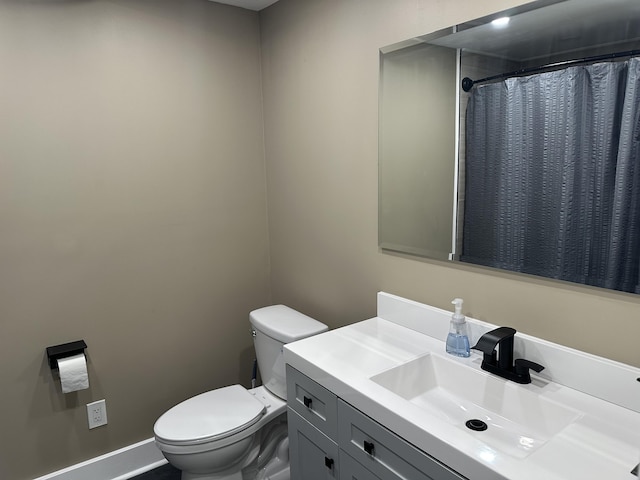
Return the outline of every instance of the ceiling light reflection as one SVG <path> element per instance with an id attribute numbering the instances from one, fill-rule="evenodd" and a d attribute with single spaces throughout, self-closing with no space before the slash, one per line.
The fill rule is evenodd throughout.
<path id="1" fill-rule="evenodd" d="M 511 18 L 507 17 L 501 17 L 496 19 L 495 19 L 490 23 L 496 28 L 503 28 L 507 26 Z"/>

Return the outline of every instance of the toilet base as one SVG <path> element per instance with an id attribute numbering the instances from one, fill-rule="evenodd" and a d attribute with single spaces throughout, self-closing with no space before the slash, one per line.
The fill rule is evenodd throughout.
<path id="1" fill-rule="evenodd" d="M 254 459 L 239 471 L 228 472 L 219 472 L 215 474 L 195 474 L 186 472 L 182 473 L 181 480 L 290 480 L 289 453 L 289 445 L 286 422 L 281 418 L 263 431 L 261 437 L 259 455 L 255 449 L 248 457 Z"/>
<path id="2" fill-rule="evenodd" d="M 275 454 L 264 467 L 263 466 L 255 477 L 255 480 L 290 480 L 289 442 L 288 436 L 286 436 L 278 438 L 277 446 L 275 450 Z M 254 480 L 245 478 L 244 480 Z"/>
<path id="3" fill-rule="evenodd" d="M 181 480 L 290 480 L 290 470 L 288 450 L 288 437 L 278 439 L 275 456 L 258 470 L 258 461 L 254 461 L 249 467 L 238 472 L 213 474 L 197 474 L 186 472 L 182 472 Z"/>

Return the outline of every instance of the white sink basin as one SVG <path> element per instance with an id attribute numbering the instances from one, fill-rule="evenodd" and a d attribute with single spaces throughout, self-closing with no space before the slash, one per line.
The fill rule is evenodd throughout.
<path id="1" fill-rule="evenodd" d="M 416 405 L 462 429 L 495 450 L 520 458 L 526 457 L 571 423 L 580 417 L 581 413 L 564 405 L 551 401 L 519 385 L 438 355 L 428 354 L 378 374 L 369 378 L 374 382 Z M 470 420 L 475 420 L 471 426 L 482 426 L 483 421 L 487 428 L 482 431 L 473 430 L 465 424 Z"/>

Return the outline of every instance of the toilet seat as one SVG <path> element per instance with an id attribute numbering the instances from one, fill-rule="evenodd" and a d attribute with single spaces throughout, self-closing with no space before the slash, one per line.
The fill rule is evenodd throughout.
<path id="1" fill-rule="evenodd" d="M 260 420 L 266 410 L 266 406 L 241 385 L 233 385 L 206 392 L 186 400 L 170 409 L 157 420 L 154 426 L 156 440 L 166 445 L 179 446 L 190 446 L 219 441 L 243 431 Z"/>

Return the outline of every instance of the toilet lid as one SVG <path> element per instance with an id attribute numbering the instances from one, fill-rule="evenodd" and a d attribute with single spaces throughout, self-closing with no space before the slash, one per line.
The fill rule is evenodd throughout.
<path id="1" fill-rule="evenodd" d="M 177 444 L 196 444 L 221 439 L 241 431 L 259 420 L 266 409 L 264 405 L 243 387 L 239 385 L 233 385 L 204 393 L 191 398 L 171 408 L 157 420 L 154 426 L 155 437 L 166 443 Z"/>

